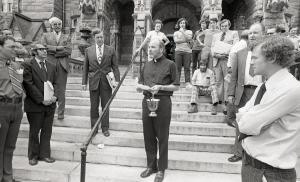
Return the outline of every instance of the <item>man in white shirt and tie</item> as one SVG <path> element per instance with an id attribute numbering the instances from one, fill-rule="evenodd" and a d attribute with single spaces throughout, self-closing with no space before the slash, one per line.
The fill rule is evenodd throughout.
<path id="1" fill-rule="evenodd" d="M 286 69 L 293 63 L 295 54 L 293 44 L 288 38 L 280 36 L 275 36 L 259 40 L 253 45 L 251 57 L 255 75 L 261 75 L 266 78 L 266 82 L 258 86 L 253 95 L 243 108 L 240 109 L 237 115 L 237 121 L 241 134 L 239 140 L 241 140 L 244 151 L 243 155 L 242 176 L 242 182 L 262 182 L 263 175 L 268 182 L 296 182 L 296 174 L 295 167 L 297 162 L 300 144 L 300 82 Z"/>
<path id="2" fill-rule="evenodd" d="M 250 65 L 252 53 L 248 47 L 251 45 L 253 41 L 259 39 L 263 36 L 264 28 L 263 24 L 254 23 L 256 24 L 251 25 L 249 31 L 249 42 L 247 47 L 241 50 L 237 51 L 236 56 L 232 57 L 232 67 L 231 80 L 228 87 L 228 100 L 230 104 L 234 104 L 238 108 L 243 107 L 253 94 L 253 93 L 256 88 L 262 81 L 262 76 L 254 76 L 253 71 Z M 233 153 L 234 155 L 228 159 L 230 162 L 234 162 L 238 161 L 242 159 L 242 150 L 241 143 L 238 141 L 239 131 L 237 127 L 236 132 L 235 141 Z M 226 120 L 228 125 L 233 126 L 237 126 L 235 119 L 235 113 L 230 112 Z"/>
<path id="3" fill-rule="evenodd" d="M 107 74 L 112 71 L 117 82 L 121 81 L 120 80 L 120 75 L 118 67 L 118 62 L 116 58 L 115 51 L 113 48 L 108 46 L 104 44 L 104 35 L 102 30 L 98 29 L 94 29 L 92 33 L 94 37 L 95 41 L 95 45 L 88 47 L 85 52 L 85 60 L 83 70 L 82 87 L 83 91 L 87 89 L 87 83 L 89 79 L 89 85 L 91 108 L 90 113 L 91 127 L 93 128 L 97 121 L 99 117 L 99 109 L 100 97 L 101 99 L 101 106 L 103 110 L 105 106 L 109 100 L 112 94 L 112 89 L 106 77 Z M 101 124 L 102 132 L 106 137 L 110 136 L 109 127 L 109 110 L 105 115 L 103 120 Z"/>

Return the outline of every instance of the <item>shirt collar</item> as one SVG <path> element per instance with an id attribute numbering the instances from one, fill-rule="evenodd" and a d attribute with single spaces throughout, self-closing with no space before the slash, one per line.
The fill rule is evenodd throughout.
<path id="1" fill-rule="evenodd" d="M 281 78 L 283 78 L 289 73 L 287 69 L 286 68 L 282 68 L 284 69 L 281 69 L 275 73 L 265 82 L 266 88 L 266 90 L 273 89 L 274 85 L 275 85 L 279 84 L 277 83 L 284 79 Z"/>
<path id="2" fill-rule="evenodd" d="M 159 62 L 164 59 L 164 58 L 163 54 L 161 57 L 154 59 L 155 64 L 157 62 Z"/>
<path id="3" fill-rule="evenodd" d="M 45 64 L 45 59 L 44 61 L 42 60 L 38 59 L 40 58 L 35 57 L 35 59 L 39 66 L 41 61 L 42 62 L 43 61 Z"/>

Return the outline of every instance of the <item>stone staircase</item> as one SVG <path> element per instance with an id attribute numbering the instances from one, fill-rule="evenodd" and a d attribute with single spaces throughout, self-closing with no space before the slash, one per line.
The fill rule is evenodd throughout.
<path id="1" fill-rule="evenodd" d="M 165 182 L 180 182 L 184 181 L 193 182 L 199 181 L 214 182 L 222 181 L 223 182 L 241 182 L 240 175 L 241 162 L 231 163 L 226 160 L 231 154 L 235 131 L 223 123 L 224 115 L 220 112 L 214 116 L 210 115 L 210 108 L 209 99 L 202 98 L 203 103 L 198 106 L 199 112 L 194 114 L 189 114 L 186 112 L 189 102 L 191 91 L 181 87 L 179 91 L 175 92 L 172 98 L 173 104 L 173 108 L 172 119 L 170 129 L 169 152 L 169 168 L 166 172 Z M 136 93 L 135 88 L 136 80 L 129 75 L 125 80 L 114 100 L 111 106 L 110 113 L 110 124 L 111 136 L 107 138 L 103 136 L 101 132 L 94 138 L 87 151 L 87 167 L 86 182 L 100 181 L 111 182 L 144 182 L 153 181 L 154 175 L 146 179 L 139 178 L 139 175 L 146 165 L 146 158 L 143 140 L 141 114 L 141 104 L 142 94 Z M 52 151 L 52 155 L 57 161 L 52 164 L 48 164 L 41 162 L 36 166 L 31 166 L 28 164 L 27 151 L 29 127 L 25 113 L 21 126 L 14 159 L 14 174 L 17 179 L 21 179 L 27 181 L 78 182 L 80 178 L 80 161 L 81 157 L 80 146 L 85 141 L 90 130 L 89 111 L 89 95 L 88 91 L 81 91 L 81 77 L 69 77 L 68 82 L 66 96 L 66 115 L 64 121 L 58 121 L 55 116 L 51 145 Z M 96 148 L 99 143 L 104 143 L 105 147 L 101 149 Z M 121 68 L 121 73 L 124 73 L 125 68 Z M 299 164 L 297 169 L 300 169 Z"/>

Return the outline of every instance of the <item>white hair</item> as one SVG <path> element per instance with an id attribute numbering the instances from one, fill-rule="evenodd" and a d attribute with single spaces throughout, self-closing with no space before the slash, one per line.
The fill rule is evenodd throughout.
<path id="1" fill-rule="evenodd" d="M 49 22 L 52 26 L 53 23 L 58 22 L 62 23 L 62 20 L 56 17 L 53 17 L 49 19 Z"/>

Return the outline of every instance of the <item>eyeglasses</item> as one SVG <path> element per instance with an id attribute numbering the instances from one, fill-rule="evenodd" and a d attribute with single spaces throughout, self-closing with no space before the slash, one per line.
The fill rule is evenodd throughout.
<path id="1" fill-rule="evenodd" d="M 53 25 L 58 26 L 56 25 L 61 25 L 61 23 L 53 23 Z"/>

